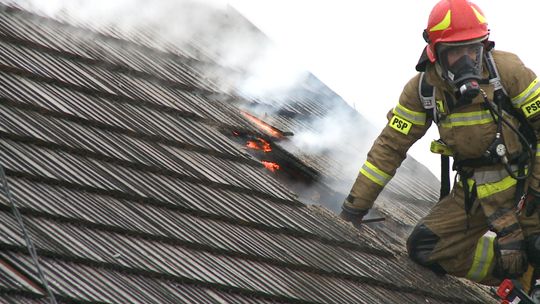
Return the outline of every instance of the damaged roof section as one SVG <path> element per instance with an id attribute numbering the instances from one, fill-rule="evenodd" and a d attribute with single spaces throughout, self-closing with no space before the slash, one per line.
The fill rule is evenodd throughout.
<path id="1" fill-rule="evenodd" d="M 265 137 L 241 113 L 231 98 L 204 75 L 197 64 L 201 58 L 183 56 L 181 51 L 168 52 L 120 37 L 73 26 L 7 6 L 2 6 L 0 20 L 0 161 L 5 170 L 13 201 L 8 200 L 5 188 L 0 198 L 0 303 L 48 303 L 46 294 L 11 208 L 13 203 L 19 207 L 35 246 L 51 289 L 59 303 L 284 303 L 487 303 L 489 296 L 452 278 L 441 279 L 413 264 L 404 256 L 397 253 L 368 226 L 359 235 L 338 222 L 332 214 L 308 208 L 297 199 L 297 195 L 281 183 L 229 135 L 231 131 Z M 216 65 L 211 60 L 201 66 Z"/>
<path id="2" fill-rule="evenodd" d="M 308 167 L 316 172 L 309 178 L 294 178 L 294 182 L 288 182 L 287 172 L 278 172 L 277 177 L 292 188 L 299 196 L 299 200 L 308 204 L 318 204 L 336 212 L 340 211 L 341 206 L 353 183 L 368 151 L 377 134 L 377 129 L 353 109 L 338 95 L 321 82 L 313 74 L 307 74 L 300 82 L 285 93 L 281 92 L 277 96 L 267 95 L 243 104 L 243 108 L 265 124 L 289 134 L 278 138 L 274 137 L 273 146 L 284 149 Z M 407 236 L 419 219 L 425 216 L 438 197 L 440 185 L 436 177 L 423 165 L 409 156 L 403 163 L 393 178 L 375 202 L 373 216 L 383 216 L 387 219 L 385 223 L 374 224 L 380 232 L 384 233 L 388 241 L 404 245 Z M 280 163 L 290 158 L 278 157 L 276 161 Z"/>

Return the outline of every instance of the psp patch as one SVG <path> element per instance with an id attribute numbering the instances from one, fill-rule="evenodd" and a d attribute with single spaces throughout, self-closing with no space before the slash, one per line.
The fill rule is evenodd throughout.
<path id="1" fill-rule="evenodd" d="M 536 114 L 540 112 L 540 98 L 537 98 L 537 99 L 523 106 L 522 105 L 522 110 L 526 118 Z"/>
<path id="2" fill-rule="evenodd" d="M 396 115 L 394 115 L 390 120 L 388 125 L 397 131 L 406 135 L 408 134 L 412 126 L 412 123 Z"/>

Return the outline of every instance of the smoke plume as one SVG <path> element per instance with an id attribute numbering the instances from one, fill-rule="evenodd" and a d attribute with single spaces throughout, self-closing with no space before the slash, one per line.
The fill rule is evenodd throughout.
<path id="1" fill-rule="evenodd" d="M 151 46 L 168 50 L 171 44 L 184 51 L 202 63 L 198 68 L 203 75 L 217 84 L 220 89 L 227 94 L 240 95 L 256 101 L 259 107 L 251 107 L 250 111 L 263 111 L 265 115 L 274 116 L 284 109 L 293 109 L 306 99 L 320 102 L 315 109 L 298 110 L 294 118 L 298 123 L 293 125 L 287 130 L 295 134 L 288 141 L 281 143 L 288 150 L 303 156 L 308 165 L 312 164 L 329 176 L 324 182 L 341 192 L 347 192 L 351 185 L 366 154 L 366 148 L 373 139 L 372 127 L 338 96 L 307 71 L 286 51 L 275 45 L 249 21 L 242 16 L 224 0 L 161 0 L 157 2 L 138 0 L 15 0 L 2 2 L 16 5 L 36 13 L 99 31 L 108 32 L 112 29 L 128 37 L 133 34 L 146 33 L 151 40 Z M 82 30 L 79 35 L 88 35 L 88 31 Z"/>

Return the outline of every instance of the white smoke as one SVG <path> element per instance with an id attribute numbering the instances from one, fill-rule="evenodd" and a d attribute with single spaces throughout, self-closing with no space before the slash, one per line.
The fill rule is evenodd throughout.
<path id="1" fill-rule="evenodd" d="M 247 67 L 250 73 L 249 78 L 242 83 L 240 89 L 242 94 L 255 98 L 266 97 L 275 97 L 280 98 L 287 94 L 288 90 L 294 87 L 307 76 L 308 72 L 282 48 L 271 45 L 257 58 Z"/>
<path id="2" fill-rule="evenodd" d="M 285 91 L 305 76 L 305 69 L 289 56 L 287 51 L 272 44 L 269 39 L 230 5 L 228 0 L 163 0 L 157 1 L 135 0 L 0 0 L 1 2 L 15 5 L 44 16 L 109 33 L 113 30 L 127 37 L 143 33 L 150 34 L 152 47 L 175 45 L 179 49 L 186 50 L 200 60 L 215 62 L 222 66 L 232 69 L 232 71 L 209 65 L 199 67 L 205 75 L 227 93 L 234 89 L 236 93 L 250 97 L 258 97 Z M 81 31 L 81 35 L 88 35 L 88 31 Z"/>
<path id="3" fill-rule="evenodd" d="M 157 2 L 141 0 L 26 0 L 10 0 L 1 2 L 8 3 L 13 3 L 25 9 L 37 12 L 55 18 L 62 18 L 69 15 L 72 19 L 98 26 L 103 26 L 114 25 L 124 29 L 132 29 L 139 26 L 147 26 L 155 24 L 164 25 L 170 23 L 170 29 L 176 27 L 176 31 L 184 31 L 188 33 L 189 29 L 175 26 L 185 24 L 183 25 L 202 23 L 209 20 L 199 19 L 202 15 L 196 15 L 185 14 L 186 9 L 191 9 L 195 7 L 195 3 L 201 4 L 218 9 L 224 9 L 228 3 L 224 0 L 199 0 L 196 2 L 192 1 L 172 0 L 161 0 Z"/>
<path id="4" fill-rule="evenodd" d="M 333 150 L 337 147 L 355 146 L 357 145 L 353 140 L 358 138 L 360 130 L 353 128 L 359 126 L 353 121 L 355 118 L 347 108 L 336 108 L 326 116 L 316 119 L 311 123 L 315 129 L 300 132 L 295 134 L 293 141 L 298 147 L 305 151 L 318 154 Z"/>
<path id="5" fill-rule="evenodd" d="M 183 48 L 188 44 L 196 58 L 206 60 L 211 59 L 222 60 L 221 64 L 228 64 L 228 58 L 246 58 L 246 54 L 232 54 L 244 50 L 240 41 L 230 34 L 236 30 L 240 31 L 236 36 L 244 34 L 239 30 L 244 27 L 233 28 L 236 24 L 227 24 L 227 15 L 231 9 L 228 5 L 226 0 L 164 0 L 156 1 L 134 0 L 3 0 L 2 2 L 15 5 L 38 14 L 76 25 L 107 33 L 119 33 L 124 37 L 140 36 L 143 32 L 151 41 L 151 46 L 159 48 L 171 45 Z M 231 46 L 226 48 L 223 44 L 226 39 Z M 89 34 L 85 32 L 80 34 Z"/>
<path id="6" fill-rule="evenodd" d="M 287 51 L 271 43 L 268 38 L 235 10 L 229 6 L 226 0 L 162 0 L 158 1 L 128 0 L 10 0 L 3 3 L 13 3 L 23 8 L 43 15 L 88 27 L 106 32 L 112 29 L 120 32 L 127 37 L 132 33 L 148 33 L 150 28 L 155 35 L 151 37 L 151 46 L 169 50 L 168 45 L 172 44 L 183 50 L 187 48 L 197 58 L 211 63 L 199 66 L 201 72 L 208 78 L 217 83 L 224 92 L 235 93 L 261 100 L 279 100 L 278 104 L 270 102 L 275 110 L 285 108 L 291 100 L 287 94 L 294 94 L 296 98 L 314 98 L 312 94 L 329 88 L 303 87 L 308 76 L 306 69 Z M 311 121 L 302 122 L 308 129 L 290 130 L 295 134 L 291 139 L 289 148 L 299 151 L 304 155 L 324 156 L 340 166 L 332 168 L 340 174 L 340 184 L 335 186 L 341 189 L 347 189 L 352 183 L 365 156 L 367 144 L 360 144 L 372 140 L 371 128 L 366 121 L 358 121 L 359 117 L 340 99 L 334 102 L 340 105 L 329 109 L 324 115 L 310 117 Z M 297 87 L 301 86 L 309 96 L 302 96 Z M 323 101 L 332 105 L 334 95 Z M 227 68 L 215 67 L 212 61 Z M 272 114 L 269 107 L 264 110 L 266 114 Z M 88 31 L 82 30 L 80 35 L 88 35 Z"/>
<path id="7" fill-rule="evenodd" d="M 336 106 L 329 111 L 325 116 L 314 119 L 310 124 L 313 128 L 295 133 L 291 140 L 296 147 L 307 155 L 318 155 L 327 157 L 331 163 L 327 163 L 324 171 L 329 175 L 329 179 L 324 181 L 334 189 L 341 192 L 348 192 L 359 171 L 360 167 L 364 161 L 371 145 L 376 136 L 376 129 L 356 112 L 352 109 L 342 100 L 335 100 Z"/>

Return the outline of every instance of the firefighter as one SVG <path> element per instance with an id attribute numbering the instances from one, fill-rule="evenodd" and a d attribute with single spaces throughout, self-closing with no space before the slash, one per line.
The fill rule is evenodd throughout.
<path id="1" fill-rule="evenodd" d="M 540 129 L 540 81 L 533 72 L 524 65 L 516 55 L 494 49 L 494 43 L 488 40 L 489 30 L 485 16 L 478 6 L 466 0 L 442 0 L 432 9 L 424 35 L 427 45 L 416 67 L 419 73 L 406 84 L 397 104 L 387 115 L 388 123 L 374 143 L 342 208 L 341 217 L 358 227 L 384 186 L 389 182 L 404 159 L 408 148 L 426 133 L 432 123 L 437 125 L 441 138 L 437 143 L 443 147 L 435 151 L 449 151 L 453 160 L 453 167 L 457 172 L 453 188 L 448 190 L 413 230 L 407 241 L 408 254 L 412 260 L 438 273 L 454 275 L 492 286 L 505 278 L 520 278 L 527 288 L 531 290 L 531 278 L 535 276 L 535 267 L 540 265 L 540 222 L 537 207 L 540 201 L 540 152 L 536 154 L 536 134 Z"/>

